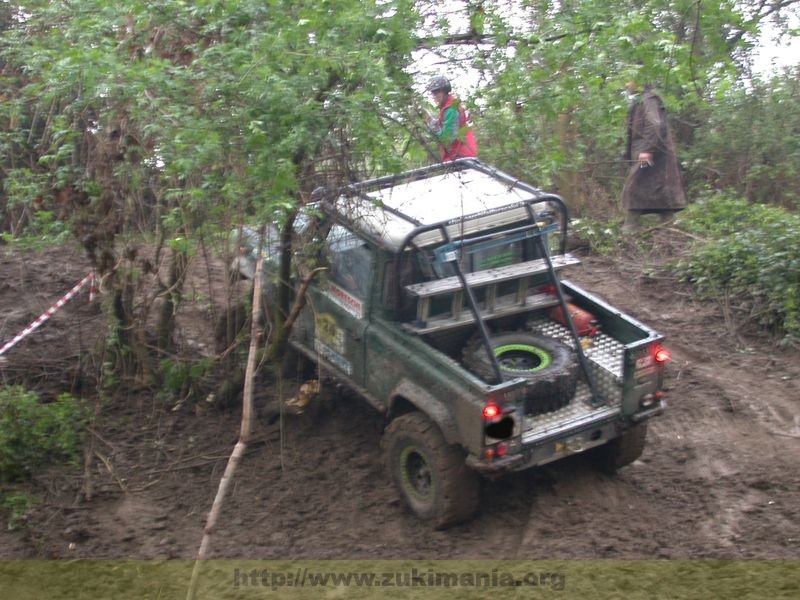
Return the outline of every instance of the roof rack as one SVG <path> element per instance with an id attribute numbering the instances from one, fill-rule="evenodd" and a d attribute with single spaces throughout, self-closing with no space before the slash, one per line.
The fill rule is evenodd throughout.
<path id="1" fill-rule="evenodd" d="M 429 166 L 399 174 L 387 176 L 347 186 L 323 201 L 327 212 L 343 224 L 355 229 L 379 246 L 398 252 L 406 248 L 411 239 L 418 248 L 443 243 L 442 226 L 446 228 L 449 236 L 454 239 L 478 234 L 493 228 L 527 220 L 527 206 L 548 204 L 561 214 L 561 254 L 566 246 L 568 213 L 566 205 L 559 196 L 544 192 L 471 157 Z"/>
<path id="2" fill-rule="evenodd" d="M 568 208 L 558 195 L 547 193 L 472 158 L 465 158 L 350 185 L 322 202 L 333 219 L 357 231 L 372 242 L 401 256 L 407 249 L 443 245 L 451 251 L 442 253 L 443 258 L 452 268 L 456 276 L 405 287 L 419 298 L 416 322 L 406 326 L 417 333 L 425 333 L 453 325 L 442 320 L 429 326 L 428 311 L 432 296 L 452 293 L 451 320 L 459 324 L 474 322 L 487 349 L 496 383 L 503 382 L 500 367 L 492 350 L 484 315 L 480 312 L 474 288 L 487 287 L 489 313 L 492 317 L 527 310 L 532 307 L 560 306 L 565 316 L 580 364 L 592 393 L 592 406 L 603 404 L 574 324 L 556 270 L 578 261 L 566 255 Z M 509 225 L 516 225 L 511 231 L 533 238 L 541 258 L 511 269 L 497 269 L 490 273 L 465 274 L 460 266 L 456 250 L 492 239 L 497 229 Z M 535 273 L 546 273 L 555 292 L 555 298 L 531 297 L 517 290 L 517 304 L 510 306 L 499 306 L 493 296 L 497 289 L 491 278 L 523 277 Z M 545 204 L 560 212 L 559 227 L 554 228 L 543 218 L 546 211 L 535 210 Z M 558 256 L 553 260 L 545 240 L 548 233 L 560 232 Z M 462 300 L 466 300 L 470 315 L 461 315 Z M 527 285 L 520 279 L 520 289 Z M 395 261 L 399 271 L 401 261 Z"/>

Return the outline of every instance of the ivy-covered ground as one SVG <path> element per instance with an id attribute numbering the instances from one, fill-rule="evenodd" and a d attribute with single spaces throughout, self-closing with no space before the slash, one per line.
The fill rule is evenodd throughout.
<path id="1" fill-rule="evenodd" d="M 777 348 L 769 338 L 743 338 L 734 331 L 724 306 L 698 302 L 662 267 L 686 240 L 675 230 L 658 231 L 652 249 L 614 260 L 589 257 L 566 276 L 666 334 L 674 357 L 668 372 L 668 411 L 652 423 L 644 457 L 612 478 L 594 471 L 582 456 L 485 484 L 483 509 L 472 522 L 444 531 L 431 531 L 407 511 L 384 475 L 379 443 L 384 422 L 367 404 L 326 382 L 322 394 L 302 416 L 266 417 L 276 396 L 290 397 L 295 381 L 281 389 L 261 387 L 256 395 L 261 415 L 256 438 L 239 469 L 212 544 L 213 558 L 494 559 L 637 558 L 798 558 L 800 548 L 800 354 L 791 348 Z M 0 558 L 194 558 L 225 461 L 238 436 L 239 411 L 220 412 L 196 401 L 168 402 L 144 389 L 90 404 L 96 412 L 88 452 L 74 467 L 50 468 L 14 491 L 39 500 L 8 529 L 9 510 L 4 511 L 0 528 Z M 47 394 L 65 390 L 90 399 L 95 390 L 80 388 L 81 374 L 98 368 L 77 358 L 98 343 L 104 317 L 80 295 L 43 327 L 12 350 L 0 367 L 4 383 L 23 381 Z M 0 249 L 0 336 L 4 341 L 41 313 L 89 271 L 81 255 L 61 249 L 11 256 Z M 213 352 L 207 295 L 197 292 L 181 309 L 182 344 L 204 354 Z M 224 277 L 223 267 L 214 264 L 211 274 Z M 198 278 L 209 274 L 202 265 Z"/>

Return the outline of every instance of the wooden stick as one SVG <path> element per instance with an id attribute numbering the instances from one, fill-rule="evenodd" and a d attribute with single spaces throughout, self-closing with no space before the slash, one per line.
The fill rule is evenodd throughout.
<path id="1" fill-rule="evenodd" d="M 206 560 L 215 528 L 229 487 L 239 463 L 245 452 L 252 435 L 253 400 L 253 383 L 255 375 L 258 349 L 258 323 L 261 312 L 261 301 L 263 258 L 259 257 L 256 267 L 251 320 L 251 337 L 243 393 L 243 408 L 239 439 L 230 457 L 208 516 L 201 543 L 194 566 L 186 600 L 194 600 L 202 562 Z M 313 270 L 303 281 L 298 291 L 297 297 L 283 328 L 284 341 L 301 311 L 305 305 L 307 289 L 315 276 L 327 268 L 321 267 Z"/>
<path id="2" fill-rule="evenodd" d="M 257 331 L 260 312 L 262 281 L 263 257 L 259 256 L 256 266 L 251 321 L 251 338 L 243 391 L 243 406 L 239 440 L 235 446 L 229 459 L 215 498 L 208 516 L 187 594 L 187 600 L 194 600 L 202 562 L 207 558 L 211 544 L 211 540 L 231 482 L 251 437 L 253 408 L 253 382 L 255 373 L 258 338 Z"/>
<path id="3" fill-rule="evenodd" d="M 284 324 L 284 335 L 288 337 L 288 335 L 301 311 L 305 307 L 307 295 L 306 294 L 308 288 L 316 275 L 327 270 L 327 267 L 317 267 L 306 276 L 299 289 L 296 300 Z"/>
<path id="4" fill-rule="evenodd" d="M 94 442 L 92 438 L 84 452 L 84 475 L 83 494 L 86 501 L 90 502 L 93 497 L 92 466 L 92 459 L 94 452 Z"/>
<path id="5" fill-rule="evenodd" d="M 115 470 L 110 462 L 108 458 L 103 455 L 97 450 L 95 448 L 94 454 L 102 461 L 106 468 L 116 481 L 123 493 L 127 494 L 128 492 L 127 487 L 123 481 L 117 474 Z"/>

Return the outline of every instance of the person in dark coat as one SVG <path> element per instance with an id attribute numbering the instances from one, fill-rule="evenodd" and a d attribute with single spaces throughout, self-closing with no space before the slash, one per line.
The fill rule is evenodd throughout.
<path id="1" fill-rule="evenodd" d="M 641 214 L 657 213 L 662 223 L 669 222 L 676 212 L 686 207 L 687 201 L 675 147 L 662 100 L 648 85 L 641 95 L 636 95 L 628 116 L 626 160 L 632 162 L 622 193 L 622 207 L 627 210 L 624 228 L 630 230 L 639 229 Z M 630 93 L 636 93 L 636 84 L 631 82 L 626 85 Z"/>

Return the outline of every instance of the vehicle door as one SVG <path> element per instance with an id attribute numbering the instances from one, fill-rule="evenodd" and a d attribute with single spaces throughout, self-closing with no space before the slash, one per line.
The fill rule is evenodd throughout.
<path id="1" fill-rule="evenodd" d="M 314 319 L 314 349 L 323 359 L 359 385 L 363 385 L 365 378 L 365 333 L 368 323 L 368 300 L 371 289 L 374 252 L 362 239 L 340 225 L 334 225 L 327 236 L 325 246 L 325 258 L 329 269 L 320 286 L 315 286 L 312 296 Z"/>

